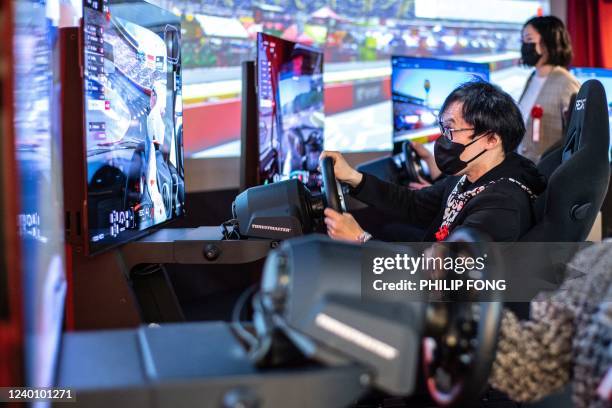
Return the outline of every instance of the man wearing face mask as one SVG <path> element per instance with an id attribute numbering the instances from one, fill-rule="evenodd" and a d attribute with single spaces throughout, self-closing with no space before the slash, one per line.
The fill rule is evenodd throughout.
<path id="1" fill-rule="evenodd" d="M 553 16 L 545 16 L 531 18 L 523 27 L 522 34 L 523 40 L 521 50 L 523 65 L 536 68 L 528 79 L 519 101 L 519 105 L 526 125 L 526 135 L 519 149 L 520 153 L 537 163 L 544 152 L 553 146 L 562 143 L 565 130 L 567 126 L 568 114 L 571 110 L 570 102 L 579 89 L 580 84 L 568 70 L 573 54 L 569 35 L 562 21 Z"/>
<path id="2" fill-rule="evenodd" d="M 532 209 L 533 199 L 545 189 L 546 183 L 532 162 L 514 152 L 526 132 L 520 110 L 511 97 L 496 86 L 485 82 L 468 82 L 455 89 L 447 98 L 440 111 L 440 124 L 442 136 L 435 143 L 435 160 L 441 171 L 449 176 L 434 185 L 419 190 L 415 190 L 382 181 L 371 175 L 358 172 L 349 165 L 339 152 L 324 151 L 321 156 L 333 158 L 336 178 L 350 186 L 351 194 L 357 199 L 398 218 L 398 220 L 426 228 L 423 241 L 442 241 L 453 231 L 462 227 L 470 227 L 483 231 L 495 241 L 516 241 L 530 229 L 535 222 Z M 341 214 L 329 208 L 324 211 L 329 236 L 335 239 L 357 242 L 364 242 L 371 238 L 348 212 Z"/>

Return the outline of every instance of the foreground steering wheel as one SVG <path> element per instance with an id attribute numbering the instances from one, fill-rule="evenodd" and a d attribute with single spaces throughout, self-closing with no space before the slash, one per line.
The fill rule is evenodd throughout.
<path id="1" fill-rule="evenodd" d="M 344 200 L 344 198 L 340 184 L 335 177 L 333 166 L 333 159 L 329 157 L 326 157 L 321 160 L 320 165 L 322 176 L 322 188 L 325 200 L 325 206 L 341 213 L 346 211 Z"/>
<path id="2" fill-rule="evenodd" d="M 451 298 L 438 299 L 443 301 L 428 303 L 426 335 L 423 340 L 423 361 L 426 384 L 431 396 L 439 406 L 461 406 L 464 402 L 473 400 L 479 396 L 486 386 L 496 350 L 502 307 L 501 294 L 497 291 L 483 302 L 473 292 L 463 292 Z M 479 272 L 482 276 L 473 276 L 472 273 L 459 275 L 453 273 L 445 279 L 496 279 L 502 274 L 500 262 L 495 262 L 498 257 L 491 245 L 487 246 L 482 243 L 485 237 L 476 231 L 465 228 L 455 232 L 446 240 L 448 244 L 438 247 L 446 253 L 437 256 L 472 257 L 476 258 L 486 255 L 486 268 Z"/>
<path id="3" fill-rule="evenodd" d="M 409 181 L 418 182 L 420 177 L 431 183 L 431 178 L 429 174 L 425 170 L 426 167 L 424 166 L 420 157 L 414 149 L 410 141 L 405 141 L 402 145 L 402 152 L 404 156 L 404 165 Z"/>

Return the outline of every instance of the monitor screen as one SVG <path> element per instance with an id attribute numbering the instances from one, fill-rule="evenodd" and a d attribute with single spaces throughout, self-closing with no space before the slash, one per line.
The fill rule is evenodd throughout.
<path id="1" fill-rule="evenodd" d="M 297 177 L 311 189 L 319 190 L 321 186 L 321 175 L 318 169 L 319 156 L 323 149 L 324 139 L 323 66 L 323 54 L 308 46 L 260 33 L 257 38 L 257 83 L 259 151 L 259 181 L 264 184 Z"/>
<path id="2" fill-rule="evenodd" d="M 180 216 L 184 214 L 184 175 L 183 166 L 180 37 L 181 33 L 180 20 L 176 15 L 143 1 L 123 0 L 85 0 L 83 18 L 85 116 L 87 167 L 87 195 L 88 227 L 90 254 L 141 236 L 145 230 Z"/>
<path id="3" fill-rule="evenodd" d="M 392 57 L 392 69 L 391 82 L 393 113 L 393 142 L 397 143 L 406 140 L 417 140 L 425 143 L 439 134 L 438 125 L 438 113 L 446 97 L 459 85 L 469 81 L 480 80 L 489 81 L 489 65 L 469 62 L 410 57 Z"/>
<path id="4" fill-rule="evenodd" d="M 612 69 L 592 68 L 586 68 L 576 67 L 571 70 L 575 77 L 582 83 L 590 79 L 596 79 L 602 83 L 606 93 L 608 108 L 610 127 L 610 147 L 609 151 L 610 159 L 612 163 Z"/>
<path id="5" fill-rule="evenodd" d="M 26 377 L 27 386 L 48 387 L 55 384 L 54 376 L 62 330 L 66 280 L 65 276 L 62 171 L 60 145 L 58 101 L 57 70 L 57 25 L 59 21 L 59 0 L 17 0 L 13 2 L 15 8 L 14 61 L 14 124 L 17 167 L 20 193 L 18 222 L 22 259 Z"/>

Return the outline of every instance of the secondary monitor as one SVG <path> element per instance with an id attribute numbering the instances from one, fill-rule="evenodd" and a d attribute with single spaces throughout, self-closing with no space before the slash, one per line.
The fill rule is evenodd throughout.
<path id="1" fill-rule="evenodd" d="M 489 81 L 489 68 L 487 64 L 461 61 L 399 56 L 393 56 L 392 61 L 392 69 L 391 82 L 393 113 L 393 136 L 394 150 L 406 140 L 416 140 L 422 142 L 429 142 L 439 134 L 438 121 L 439 109 L 448 95 L 460 84 L 471 81 Z"/>
<path id="2" fill-rule="evenodd" d="M 319 168 L 319 156 L 323 149 L 324 143 L 323 59 L 323 53 L 311 47 L 265 34 L 259 33 L 257 39 L 256 78 L 258 121 L 259 169 L 259 183 L 264 184 L 294 178 L 300 179 L 312 190 L 320 190 L 322 182 Z"/>
<path id="3" fill-rule="evenodd" d="M 83 14 L 83 78 L 86 165 L 87 227 L 86 232 L 90 254 L 138 238 L 152 228 L 184 214 L 184 174 L 183 167 L 180 38 L 181 34 L 180 17 L 144 1 L 124 0 L 85 0 Z"/>
<path id="4" fill-rule="evenodd" d="M 9 234 L 14 234 L 18 241 L 7 247 L 11 252 L 9 260 L 19 254 L 18 265 L 12 264 L 8 277 L 12 279 L 9 286 L 11 298 L 22 297 L 20 302 L 12 305 L 11 315 L 21 322 L 16 339 L 23 340 L 23 346 L 7 355 L 15 361 L 23 359 L 23 380 L 13 379 L 12 387 L 22 384 L 31 387 L 50 387 L 54 385 L 64 317 L 64 304 L 66 288 L 62 185 L 62 171 L 58 123 L 59 111 L 56 62 L 57 26 L 59 19 L 59 0 L 16 0 L 9 2 L 8 27 L 4 27 L 11 34 L 4 39 L 8 49 L 7 70 L 13 77 L 2 79 L 4 95 L 13 102 L 2 107 L 3 120 L 12 121 L 8 126 L 3 126 L 2 145 L 13 147 L 11 152 L 4 151 L 3 159 L 14 158 L 15 168 L 10 172 L 11 182 L 3 185 L 3 194 L 16 199 L 16 206 L 5 206 L 4 223 L 15 227 Z M 7 241 L 0 240 L 0 245 L 7 245 Z M 2 335 L 0 326 L 0 344 Z"/>
<path id="5" fill-rule="evenodd" d="M 612 69 L 594 68 L 590 68 L 576 67 L 571 70 L 575 77 L 582 83 L 590 79 L 596 79 L 602 83 L 604 87 L 608 104 L 608 108 L 610 127 L 610 137 L 611 137 L 609 153 L 610 160 L 612 163 Z"/>

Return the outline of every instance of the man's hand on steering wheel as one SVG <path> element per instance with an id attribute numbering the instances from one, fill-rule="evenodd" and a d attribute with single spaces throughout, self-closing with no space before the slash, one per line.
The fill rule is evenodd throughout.
<path id="1" fill-rule="evenodd" d="M 336 151 L 323 151 L 320 156 L 319 161 L 326 157 L 331 158 L 334 164 L 334 173 L 337 180 L 341 182 L 349 185 L 354 188 L 362 181 L 363 175 L 350 166 L 342 154 Z"/>
<path id="2" fill-rule="evenodd" d="M 327 227 L 328 236 L 335 240 L 340 240 L 354 242 L 360 242 L 360 237 L 364 234 L 364 230 L 359 225 L 352 215 L 348 213 L 340 213 L 330 208 L 325 208 L 324 213 L 325 217 L 324 221 Z"/>

